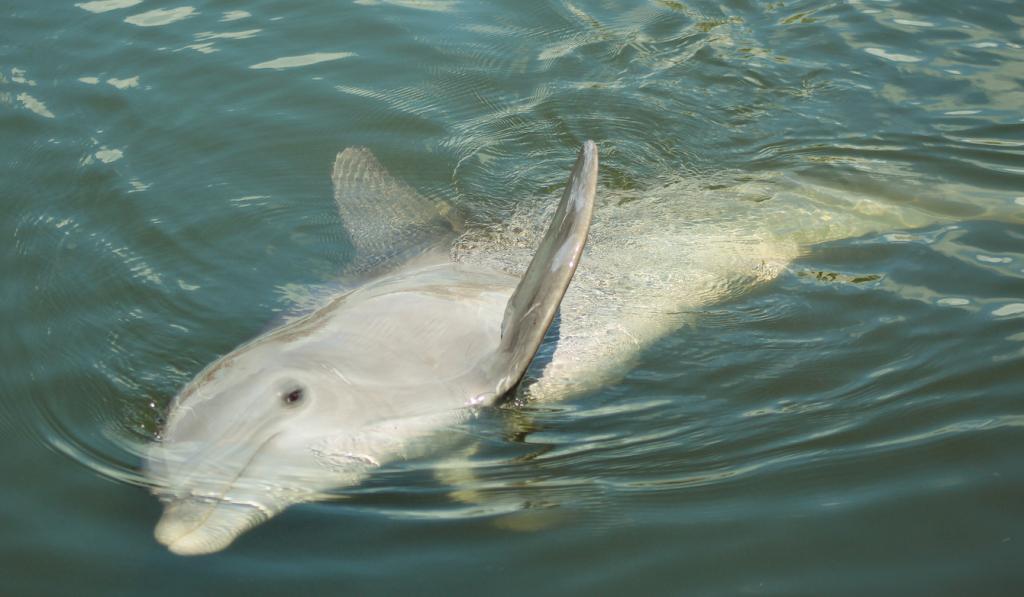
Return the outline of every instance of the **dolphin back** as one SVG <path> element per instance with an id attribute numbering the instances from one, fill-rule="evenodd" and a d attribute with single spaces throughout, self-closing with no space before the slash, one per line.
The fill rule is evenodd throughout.
<path id="1" fill-rule="evenodd" d="M 462 218 L 456 209 L 444 202 L 427 199 L 410 187 L 391 176 L 370 150 L 364 147 L 349 147 L 337 154 L 332 173 L 334 196 L 342 223 L 356 252 L 354 263 L 349 269 L 364 272 L 399 261 L 407 260 L 434 247 L 439 247 L 447 252 L 451 242 L 462 229 Z"/>
<path id="2" fill-rule="evenodd" d="M 492 374 L 499 377 L 492 400 L 497 400 L 519 382 L 536 353 L 555 315 L 577 267 L 587 238 L 593 212 L 598 170 L 598 152 L 595 142 L 587 140 L 581 148 L 557 210 L 529 266 L 507 304 L 502 322 L 500 344 L 490 365 Z"/>

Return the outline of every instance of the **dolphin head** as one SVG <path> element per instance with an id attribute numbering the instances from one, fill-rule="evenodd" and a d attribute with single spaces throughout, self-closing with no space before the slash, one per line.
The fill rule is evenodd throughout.
<path id="1" fill-rule="evenodd" d="M 147 474 L 166 507 L 155 531 L 156 539 L 178 554 L 203 554 L 221 550 L 241 534 L 293 504 L 321 499 L 334 490 L 355 486 L 383 463 L 432 451 L 436 433 L 465 415 L 466 400 L 479 394 L 476 355 L 494 350 L 500 314 L 508 296 L 507 275 L 495 275 L 500 291 L 441 292 L 441 284 L 480 276 L 446 264 L 438 271 L 433 266 L 389 284 L 370 285 L 339 298 L 315 312 L 272 331 L 227 354 L 198 374 L 172 402 L 160 440 L 147 455 Z"/>
<path id="2" fill-rule="evenodd" d="M 373 457 L 339 458 L 334 450 L 328 458 L 324 446 L 335 444 L 351 430 L 338 423 L 352 417 L 337 416 L 347 401 L 335 371 L 288 350 L 287 344 L 270 339 L 241 348 L 217 361 L 201 373 L 174 399 L 162 436 L 149 455 L 147 470 L 166 509 L 154 532 L 157 539 L 175 553 L 188 556 L 221 550 L 243 532 L 265 521 L 291 504 L 312 500 L 328 489 L 354 484 L 364 477 Z"/>

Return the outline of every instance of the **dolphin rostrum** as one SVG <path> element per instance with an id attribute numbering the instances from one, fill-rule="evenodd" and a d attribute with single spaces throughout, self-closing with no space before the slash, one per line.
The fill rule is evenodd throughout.
<path id="1" fill-rule="evenodd" d="M 382 464 L 417 454 L 432 433 L 467 419 L 477 407 L 494 404 L 519 383 L 542 343 L 581 258 L 593 213 L 598 167 L 597 145 L 588 140 L 581 148 L 558 207 L 523 276 L 512 275 L 498 267 L 453 259 L 452 246 L 461 224 L 454 210 L 427 200 L 389 176 L 368 149 L 350 148 L 337 155 L 332 178 L 338 207 L 358 256 L 350 271 L 361 283 L 312 313 L 258 337 L 222 357 L 200 372 L 173 400 L 161 438 L 147 456 L 147 472 L 165 508 L 154 535 L 174 553 L 188 555 L 216 552 L 228 546 L 237 536 L 294 504 L 314 500 L 331 490 L 356 485 Z"/>

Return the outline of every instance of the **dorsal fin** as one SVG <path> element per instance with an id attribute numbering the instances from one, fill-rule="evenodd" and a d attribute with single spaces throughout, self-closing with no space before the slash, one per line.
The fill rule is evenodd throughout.
<path id="1" fill-rule="evenodd" d="M 595 197 L 598 168 L 598 152 L 595 142 L 587 140 L 582 146 L 557 210 L 529 266 L 507 304 L 501 328 L 501 340 L 490 369 L 498 378 L 493 399 L 498 399 L 511 389 L 521 378 L 534 357 L 555 314 L 579 262 L 590 226 Z"/>
<path id="2" fill-rule="evenodd" d="M 461 229 L 462 220 L 457 211 L 445 202 L 429 200 L 390 175 L 369 149 L 362 147 L 349 147 L 337 154 L 332 173 L 335 200 L 342 222 L 355 249 L 360 269 L 381 265 L 389 261 L 411 257 L 432 246 L 450 242 Z"/>

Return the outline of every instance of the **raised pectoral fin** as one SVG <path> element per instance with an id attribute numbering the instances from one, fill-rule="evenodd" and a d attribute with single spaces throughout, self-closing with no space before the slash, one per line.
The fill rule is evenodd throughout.
<path id="1" fill-rule="evenodd" d="M 502 396 L 520 380 L 537 351 L 546 332 L 552 321 L 579 262 L 589 230 L 595 198 L 598 168 L 598 151 L 594 141 L 586 141 L 581 148 L 555 215 L 525 274 L 507 304 L 501 328 L 501 342 L 490 369 L 498 378 L 495 390 L 495 398 Z"/>

